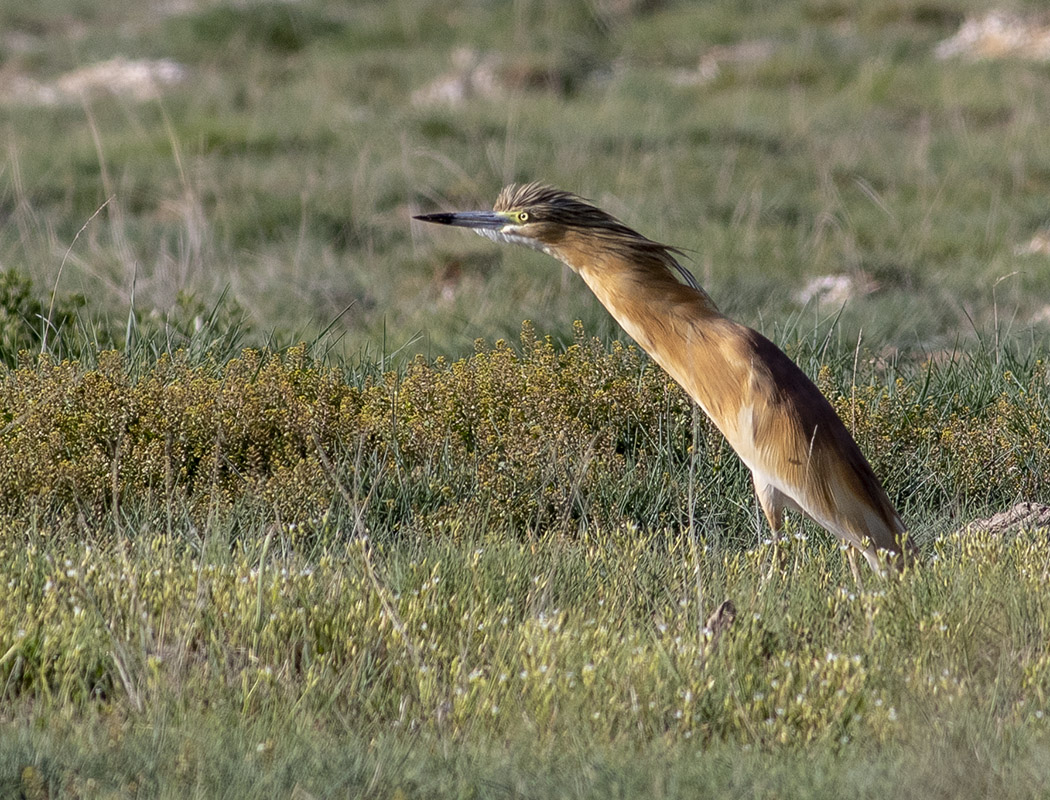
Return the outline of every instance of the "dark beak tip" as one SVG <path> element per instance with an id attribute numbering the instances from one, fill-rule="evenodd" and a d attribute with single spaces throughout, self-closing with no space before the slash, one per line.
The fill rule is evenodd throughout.
<path id="1" fill-rule="evenodd" d="M 451 215 L 447 213 L 434 213 L 430 214 L 413 215 L 413 219 L 428 222 L 439 223 L 443 223 L 447 224 Z"/>
<path id="2" fill-rule="evenodd" d="M 493 212 L 481 211 L 471 212 L 441 212 L 413 216 L 415 220 L 473 229 L 486 229 L 497 228 L 505 224 L 505 220 Z"/>

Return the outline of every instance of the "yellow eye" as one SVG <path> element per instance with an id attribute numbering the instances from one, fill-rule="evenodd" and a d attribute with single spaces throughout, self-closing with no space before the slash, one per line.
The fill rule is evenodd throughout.
<path id="1" fill-rule="evenodd" d="M 517 215 L 517 219 L 519 223 L 524 224 L 529 220 L 529 216 L 528 212 L 524 211 L 520 211 Z"/>

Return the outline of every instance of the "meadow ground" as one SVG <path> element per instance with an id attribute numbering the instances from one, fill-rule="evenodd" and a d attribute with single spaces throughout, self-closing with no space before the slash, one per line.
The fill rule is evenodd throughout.
<path id="1" fill-rule="evenodd" d="M 961 0 L 842 2 L 498 2 L 96 3 L 54 0 L 0 6 L 0 586 L 0 796 L 43 797 L 757 797 L 1032 797 L 1050 784 L 1050 598 L 1045 520 L 998 530 L 964 525 L 1022 502 L 1050 499 L 1050 232 L 1050 67 L 1040 48 L 1040 4 L 1017 3 L 989 22 L 986 4 Z M 796 520 L 767 581 L 772 553 L 743 467 L 677 388 L 624 338 L 579 280 L 541 255 L 409 222 L 418 211 L 489 206 L 503 183 L 538 179 L 582 193 L 648 235 L 683 248 L 696 275 L 724 311 L 768 334 L 802 365 L 836 405 L 916 535 L 925 566 L 898 579 L 853 581 L 840 551 L 822 531 Z M 704 623 L 725 598 L 737 607 L 733 626 L 716 638 Z"/>

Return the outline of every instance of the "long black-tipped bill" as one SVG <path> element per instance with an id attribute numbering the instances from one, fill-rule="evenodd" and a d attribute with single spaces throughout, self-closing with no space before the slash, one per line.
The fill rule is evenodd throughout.
<path id="1" fill-rule="evenodd" d="M 507 224 L 507 219 L 501 215 L 491 211 L 476 211 L 472 212 L 447 212 L 418 215 L 413 218 L 428 222 L 475 229 L 498 229 Z"/>

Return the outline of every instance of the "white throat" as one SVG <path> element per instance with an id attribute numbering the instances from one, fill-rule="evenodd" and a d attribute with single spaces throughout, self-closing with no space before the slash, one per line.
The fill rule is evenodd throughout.
<path id="1" fill-rule="evenodd" d="M 474 231 L 479 235 L 497 242 L 503 242 L 522 245 L 531 249 L 538 250 L 542 252 L 548 252 L 543 244 L 535 239 L 523 236 L 513 232 L 509 232 L 503 229 L 481 228 L 475 228 Z"/>

